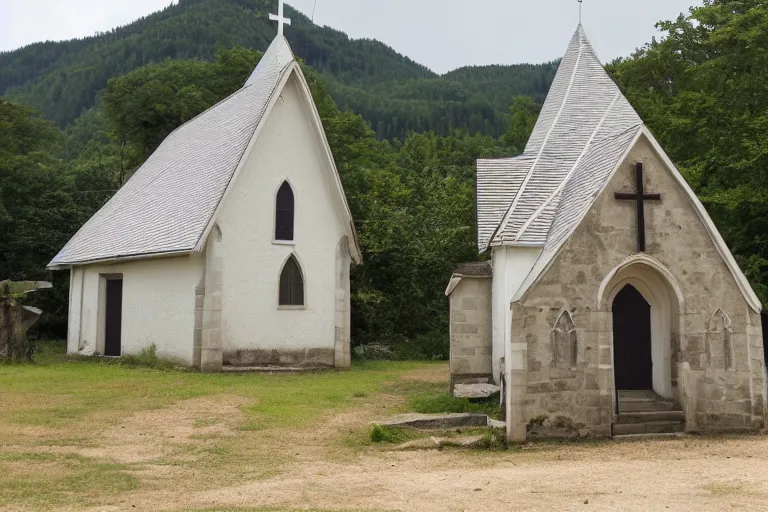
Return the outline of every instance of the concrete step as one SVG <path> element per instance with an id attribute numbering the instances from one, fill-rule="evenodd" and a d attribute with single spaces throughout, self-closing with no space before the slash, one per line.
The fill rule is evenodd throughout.
<path id="1" fill-rule="evenodd" d="M 308 373 L 328 371 L 332 369 L 328 367 L 289 367 L 267 366 L 235 366 L 225 365 L 221 368 L 223 373 L 277 373 L 281 374 L 302 373 Z"/>
<path id="2" fill-rule="evenodd" d="M 685 426 L 684 422 L 676 421 L 654 421 L 654 422 L 619 424 L 613 424 L 613 435 L 626 435 L 649 434 L 674 433 L 683 432 Z"/>
<path id="3" fill-rule="evenodd" d="M 620 400 L 656 400 L 662 398 L 651 390 L 619 390 L 618 394 Z"/>
<path id="4" fill-rule="evenodd" d="M 633 400 L 623 400 L 619 397 L 619 410 L 620 414 L 626 413 L 645 412 L 667 411 L 671 411 L 677 408 L 674 401 L 666 400 L 652 400 L 648 399 L 642 400 L 637 399 Z"/>
<path id="5" fill-rule="evenodd" d="M 685 422 L 685 415 L 683 411 L 672 410 L 670 411 L 636 412 L 626 413 L 620 413 L 617 417 L 615 423 L 618 424 L 633 424 L 655 422 Z"/>
<path id="6" fill-rule="evenodd" d="M 675 438 L 679 438 L 684 437 L 688 435 L 683 432 L 677 432 L 673 433 L 662 433 L 640 434 L 614 435 L 613 438 L 614 441 L 628 441 L 641 440 L 654 439 Z"/>

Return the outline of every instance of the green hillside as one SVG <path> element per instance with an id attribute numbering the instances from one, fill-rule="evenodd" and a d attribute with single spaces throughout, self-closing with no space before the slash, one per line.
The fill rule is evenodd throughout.
<path id="1" fill-rule="evenodd" d="M 380 138 L 403 138 L 407 130 L 421 131 L 432 130 L 445 135 L 458 128 L 498 137 L 504 130 L 507 109 L 516 95 L 528 95 L 539 100 L 544 97 L 556 70 L 556 64 L 462 68 L 441 77 L 382 43 L 368 39 L 353 40 L 340 31 L 315 25 L 304 15 L 289 7 L 287 11 L 294 23 L 285 30 L 294 52 L 326 79 L 331 94 L 340 106 L 363 114 Z M 65 127 L 97 103 L 99 93 L 111 78 L 121 76 L 137 68 L 169 59 L 213 60 L 218 48 L 237 46 L 265 50 L 276 31 L 267 16 L 274 3 L 270 0 L 180 0 L 177 4 L 108 32 L 70 41 L 37 43 L 14 51 L 0 53 L 0 96 L 36 108 L 61 127 Z"/>

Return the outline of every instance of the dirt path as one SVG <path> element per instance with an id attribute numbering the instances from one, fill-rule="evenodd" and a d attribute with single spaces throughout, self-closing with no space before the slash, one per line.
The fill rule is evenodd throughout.
<path id="1" fill-rule="evenodd" d="M 519 452 L 491 453 L 463 452 L 383 452 L 362 454 L 353 463 L 304 462 L 296 464 L 275 478 L 190 495 L 184 502 L 188 506 L 231 507 L 271 506 L 304 508 L 308 505 L 326 509 L 398 510 L 411 511 L 608 510 L 640 511 L 657 510 L 695 511 L 746 510 L 768 510 L 768 439 L 751 437 L 722 440 L 694 439 L 688 440 L 625 442 L 565 447 L 536 446 Z"/>
<path id="2" fill-rule="evenodd" d="M 263 434 L 270 439 L 269 450 L 283 450 L 292 460 L 273 475 L 206 490 L 185 489 L 184 493 L 152 492 L 137 496 L 139 503 L 161 505 L 168 510 L 200 508 L 227 509 L 234 507 L 277 507 L 289 509 L 316 508 L 326 510 L 471 511 L 490 512 L 516 510 L 681 511 L 768 510 L 768 436 L 752 436 L 721 438 L 692 437 L 621 442 L 607 441 L 572 444 L 534 444 L 504 452 L 461 451 L 457 450 L 399 452 L 380 446 L 350 446 L 350 437 L 367 431 L 369 422 L 403 401 L 402 397 L 379 394 L 362 407 L 334 415 L 308 428 Z M 431 381 L 443 377 L 438 371 L 403 377 Z"/>
<path id="3" fill-rule="evenodd" d="M 84 457 L 83 461 L 121 464 L 125 469 L 111 471 L 128 473 L 139 482 L 131 488 L 115 489 L 114 493 L 82 494 L 79 500 L 72 488 L 70 502 L 49 509 L 65 511 L 154 511 L 225 510 L 276 507 L 281 510 L 450 511 L 668 511 L 768 510 L 768 436 L 753 436 L 722 438 L 689 437 L 676 439 L 615 442 L 607 441 L 572 444 L 534 444 L 503 452 L 460 450 L 402 452 L 363 444 L 370 421 L 390 414 L 405 402 L 403 395 L 382 393 L 355 398 L 356 402 L 302 428 L 243 430 L 246 419 L 242 409 L 254 405 L 251 399 L 225 394 L 176 402 L 163 409 L 137 412 L 94 434 L 84 446 L 37 446 L 34 453 Z M 28 458 L 6 465 L 21 475 L 22 470 L 60 472 L 64 466 L 44 458 L 42 462 Z M 403 374 L 402 379 L 441 382 L 446 378 L 444 367 Z M 28 452 L 30 448 L 6 446 L 5 450 Z M 39 510 L 33 507 L 7 510 Z"/>

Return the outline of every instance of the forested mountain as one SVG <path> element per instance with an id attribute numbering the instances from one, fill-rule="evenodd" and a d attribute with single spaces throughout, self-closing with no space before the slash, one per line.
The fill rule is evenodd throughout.
<path id="1" fill-rule="evenodd" d="M 331 28 L 314 25 L 306 16 L 288 7 L 293 24 L 285 29 L 295 54 L 324 76 L 330 93 L 340 106 L 363 114 L 380 138 L 404 138 L 407 131 L 433 130 L 444 136 L 456 129 L 497 136 L 504 132 L 506 110 L 516 95 L 528 95 L 540 100 L 545 96 L 556 70 L 556 64 L 463 68 L 441 77 L 378 41 L 349 39 L 345 34 Z M 274 6 L 273 0 L 179 0 L 178 4 L 111 31 L 72 41 L 36 43 L 15 51 L 0 53 L 0 96 L 35 108 L 63 128 L 96 104 L 99 93 L 111 78 L 120 76 L 145 65 L 171 59 L 213 60 L 218 49 L 239 46 L 264 51 L 274 36 L 274 24 L 267 19 Z"/>

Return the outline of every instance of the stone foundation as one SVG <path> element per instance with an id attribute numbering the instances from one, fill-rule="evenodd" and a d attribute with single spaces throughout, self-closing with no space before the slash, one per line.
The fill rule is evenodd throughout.
<path id="1" fill-rule="evenodd" d="M 223 355 L 223 365 L 246 367 L 272 366 L 301 368 L 312 367 L 321 367 L 334 368 L 335 362 L 335 349 L 310 348 L 293 350 L 281 349 L 264 349 L 225 351 Z"/>

